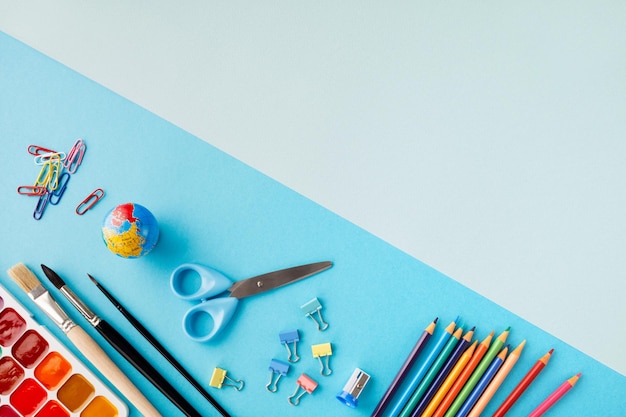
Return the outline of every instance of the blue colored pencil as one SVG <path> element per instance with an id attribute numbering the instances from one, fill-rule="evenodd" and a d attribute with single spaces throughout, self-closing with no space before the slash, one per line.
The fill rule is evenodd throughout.
<path id="1" fill-rule="evenodd" d="M 428 389 L 411 414 L 411 417 L 416 417 L 421 415 L 439 389 L 442 384 L 457 362 L 460 357 L 470 345 L 472 340 L 475 328 L 474 327 L 464 335 L 460 340 L 455 349 L 451 354 L 434 379 Z"/>
<path id="2" fill-rule="evenodd" d="M 390 410 L 388 417 L 397 417 L 404 407 L 428 370 L 453 333 L 456 326 L 457 319 L 449 324 L 428 353 L 413 377 L 405 391 L 401 395 Z"/>
<path id="3" fill-rule="evenodd" d="M 466 417 L 498 371 L 505 359 L 508 352 L 508 344 L 493 360 L 478 382 L 470 393 L 457 413 L 455 417 Z"/>
<path id="4" fill-rule="evenodd" d="M 371 417 L 380 417 L 389 403 L 390 403 L 397 390 L 406 377 L 419 355 L 423 350 L 434 331 L 438 318 L 435 318 L 431 324 L 426 327 L 399 371 L 371 415 Z"/>

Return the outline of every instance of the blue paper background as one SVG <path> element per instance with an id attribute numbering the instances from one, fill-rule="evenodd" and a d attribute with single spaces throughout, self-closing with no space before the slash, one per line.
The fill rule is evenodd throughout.
<path id="1" fill-rule="evenodd" d="M 368 416 L 426 325 L 437 315 L 442 328 L 459 314 L 466 326 L 477 326 L 477 339 L 511 325 L 510 344 L 517 345 L 523 338 L 528 341 L 524 354 L 486 411 L 494 409 L 537 358 L 553 347 L 556 351 L 549 365 L 511 415 L 524 415 L 567 378 L 582 371 L 581 381 L 549 414 L 555 416 L 622 416 L 626 411 L 626 378 L 354 225 L 167 122 L 8 37 L 0 33 L 0 134 L 3 138 L 0 194 L 5 218 L 0 246 L 0 265 L 3 271 L 22 261 L 38 273 L 41 262 L 55 269 L 95 310 L 121 330 L 206 415 L 215 415 L 205 401 L 143 341 L 86 278 L 87 271 L 104 284 L 170 351 L 199 380 L 207 384 L 214 367 L 219 366 L 247 383 L 243 391 L 208 389 L 234 416 Z M 242 301 L 232 325 L 216 343 L 198 344 L 183 337 L 179 321 L 190 304 L 173 297 L 169 290 L 168 275 L 180 263 L 194 261 L 214 266 L 236 280 L 284 267 L 327 259 L 336 263 L 332 270 L 271 293 Z M 25 149 L 31 144 L 68 151 L 78 136 L 88 143 L 84 162 L 72 179 L 60 205 L 48 209 L 40 222 L 32 219 L 35 199 L 16 195 L 16 186 L 33 183 L 38 171 Z M 149 208 L 160 222 L 161 240 L 155 250 L 145 258 L 127 261 L 109 253 L 102 242 L 99 229 L 105 213 L 115 205 L 132 200 Z M 285 358 L 286 352 L 277 340 L 279 331 L 299 327 L 301 360 L 279 384 L 279 393 L 271 394 L 264 389 L 269 379 L 268 363 L 272 357 Z M 334 399 L 356 366 L 373 376 L 354 411 Z M 182 414 L 111 349 L 105 348 L 166 417 Z M 285 401 L 295 388 L 295 380 L 304 371 L 321 385 L 296 408 Z M 311 321 L 302 315 L 299 306 L 317 295 L 330 328 L 318 333 Z M 310 344 L 332 342 L 331 377 L 319 376 L 319 364 L 310 355 Z M 76 216 L 73 208 L 96 187 L 104 188 L 106 197 L 84 216 Z M 34 312 L 34 306 L 5 274 L 2 282 Z M 87 326 L 59 295 L 58 299 L 78 322 Z"/>

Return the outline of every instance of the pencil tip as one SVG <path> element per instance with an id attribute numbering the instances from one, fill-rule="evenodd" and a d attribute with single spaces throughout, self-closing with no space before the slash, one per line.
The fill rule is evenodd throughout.
<path id="1" fill-rule="evenodd" d="M 433 321 L 433 323 L 437 323 L 438 321 L 438 317 L 436 317 Z"/>
<path id="2" fill-rule="evenodd" d="M 88 273 L 87 274 L 88 276 L 93 283 L 97 285 L 98 283 L 95 278 Z"/>
<path id="3" fill-rule="evenodd" d="M 551 350 L 547 353 L 551 355 L 552 355 L 554 351 L 554 348 L 550 349 Z"/>
<path id="4" fill-rule="evenodd" d="M 506 331 L 510 331 L 511 327 L 509 326 L 504 330 Z"/>

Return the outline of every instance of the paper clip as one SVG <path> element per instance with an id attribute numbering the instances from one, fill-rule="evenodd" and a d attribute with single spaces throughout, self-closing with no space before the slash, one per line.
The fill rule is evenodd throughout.
<path id="1" fill-rule="evenodd" d="M 47 162 L 50 164 L 50 174 L 47 186 L 50 191 L 53 191 L 57 189 L 59 184 L 59 178 L 63 169 L 60 160 L 55 158 L 56 159 L 51 159 Z"/>
<path id="2" fill-rule="evenodd" d="M 35 165 L 42 165 L 50 161 L 52 161 L 56 160 L 61 161 L 65 159 L 67 155 L 63 152 L 53 152 L 55 151 L 47 153 L 41 154 L 39 154 L 35 156 L 34 161 Z"/>
<path id="3" fill-rule="evenodd" d="M 99 200 L 103 198 L 105 193 L 101 188 L 97 188 L 76 207 L 76 214 L 82 215 L 94 206 Z"/>
<path id="4" fill-rule="evenodd" d="M 71 177 L 68 172 L 64 172 L 58 179 L 58 186 L 55 190 L 51 192 L 49 203 L 53 205 L 57 205 L 60 201 L 66 189 L 68 183 Z"/>
<path id="5" fill-rule="evenodd" d="M 292 405 L 297 406 L 299 403 L 303 395 L 307 393 L 310 394 L 317 388 L 318 384 L 303 372 L 296 382 L 297 386 L 295 392 L 288 398 L 288 402 Z M 295 396 L 295 398 L 292 402 L 292 400 Z"/>
<path id="6" fill-rule="evenodd" d="M 324 343 L 320 344 L 312 345 L 312 353 L 313 357 L 318 359 L 320 363 L 321 367 L 320 372 L 321 375 L 326 376 L 331 375 L 332 371 L 329 367 L 329 359 L 332 354 L 332 350 L 331 343 Z M 322 357 L 326 357 L 325 364 L 322 360 Z"/>
<path id="7" fill-rule="evenodd" d="M 343 388 L 341 392 L 336 395 L 337 399 L 344 404 L 352 408 L 356 408 L 358 404 L 358 398 L 371 376 L 359 368 L 356 368 L 348 381 Z"/>
<path id="8" fill-rule="evenodd" d="M 29 196 L 40 196 L 44 195 L 47 191 L 47 188 L 42 186 L 19 186 L 17 189 L 18 194 Z"/>
<path id="9" fill-rule="evenodd" d="M 327 329 L 329 325 L 323 319 L 321 313 L 322 306 L 317 298 L 313 298 L 313 299 L 306 303 L 300 307 L 307 317 L 310 317 L 316 324 L 319 331 L 323 331 Z M 318 319 L 313 316 L 317 313 Z"/>
<path id="10" fill-rule="evenodd" d="M 33 216 L 36 220 L 40 220 L 42 217 L 47 206 L 48 200 L 49 202 L 50 193 L 46 193 L 43 195 L 41 195 L 37 203 Z"/>
<path id="11" fill-rule="evenodd" d="M 279 333 L 280 342 L 286 347 L 288 354 L 287 360 L 292 363 L 296 362 L 301 358 L 297 354 L 297 343 L 299 340 L 299 334 L 297 329 L 294 330 L 286 331 Z M 290 343 L 293 343 L 293 353 L 289 346 Z"/>
<path id="12" fill-rule="evenodd" d="M 56 151 L 39 146 L 35 145 L 29 145 L 27 149 L 28 153 L 35 156 L 40 155 L 47 153 L 55 153 Z"/>
<path id="13" fill-rule="evenodd" d="M 244 382 L 241 380 L 235 380 L 230 378 L 226 375 L 227 371 L 224 369 L 216 367 L 213 372 L 209 385 L 216 388 L 220 389 L 225 386 L 233 387 L 235 390 L 240 391 L 244 388 Z"/>
<path id="14" fill-rule="evenodd" d="M 64 165 L 71 174 L 74 174 L 82 162 L 86 149 L 86 145 L 83 140 L 80 138 L 76 140 L 76 141 L 68 153 L 67 157 L 64 162 Z"/>
<path id="15" fill-rule="evenodd" d="M 266 389 L 271 392 L 275 393 L 278 389 L 277 385 L 281 377 L 287 374 L 290 368 L 290 365 L 282 361 L 276 359 L 272 359 L 269 366 L 270 375 L 270 379 L 268 384 L 266 385 Z M 278 376 L 274 379 L 274 375 Z"/>
<path id="16" fill-rule="evenodd" d="M 34 185 L 36 186 L 40 186 L 47 187 L 50 181 L 50 179 L 52 175 L 52 168 L 50 163 L 44 163 L 39 173 Z"/>

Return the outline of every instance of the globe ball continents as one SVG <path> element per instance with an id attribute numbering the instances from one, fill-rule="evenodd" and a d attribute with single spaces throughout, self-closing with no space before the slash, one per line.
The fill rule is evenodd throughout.
<path id="1" fill-rule="evenodd" d="M 159 230 L 157 220 L 149 210 L 143 206 L 135 203 L 126 203 L 114 207 L 105 217 L 102 226 L 102 237 L 108 249 L 115 254 L 124 258 L 137 258 L 146 255 L 154 248 L 158 241 L 159 235 Z"/>

